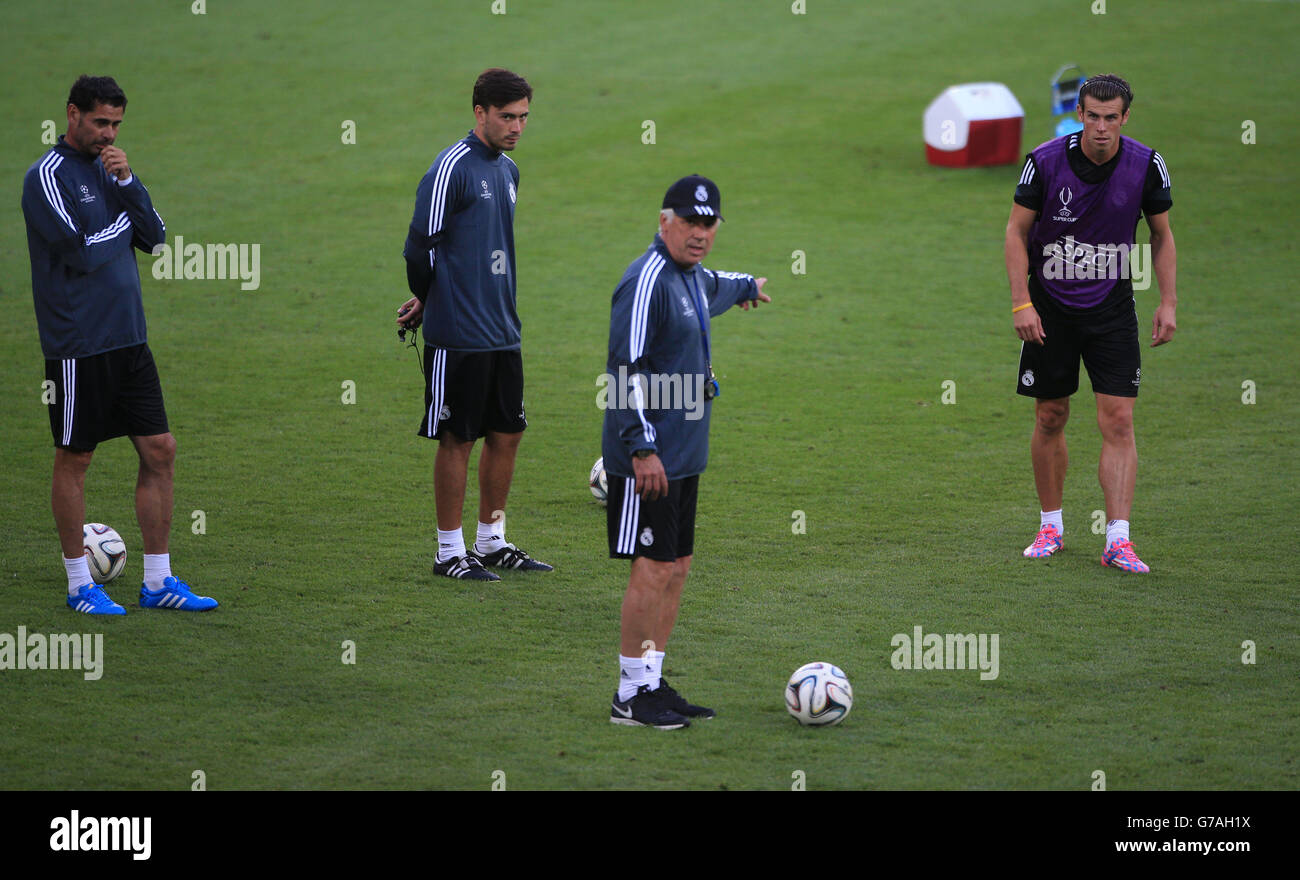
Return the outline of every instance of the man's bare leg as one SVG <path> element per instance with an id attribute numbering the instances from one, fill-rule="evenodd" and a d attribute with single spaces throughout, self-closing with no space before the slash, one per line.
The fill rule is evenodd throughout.
<path id="1" fill-rule="evenodd" d="M 54 461 L 51 497 L 53 513 L 64 559 L 80 558 L 84 554 L 83 533 L 85 518 L 84 486 L 86 474 L 94 452 L 79 452 L 57 447 Z"/>
<path id="2" fill-rule="evenodd" d="M 174 466 L 176 454 L 176 442 L 171 432 L 162 434 L 130 437 L 139 457 L 139 464 L 135 497 L 136 512 L 146 554 L 168 554 L 174 494 Z"/>
<path id="3" fill-rule="evenodd" d="M 1036 401 L 1035 426 L 1031 442 L 1031 456 L 1037 492 L 1042 511 L 1054 511 L 1062 508 L 1064 482 L 1068 464 L 1068 455 L 1064 429 L 1069 417 L 1069 397 L 1056 399 L 1040 399 Z"/>

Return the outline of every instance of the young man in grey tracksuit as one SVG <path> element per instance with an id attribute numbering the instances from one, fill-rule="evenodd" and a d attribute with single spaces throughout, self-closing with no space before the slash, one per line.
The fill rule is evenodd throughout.
<path id="1" fill-rule="evenodd" d="M 501 580 L 489 567 L 521 571 L 549 571 L 553 568 L 505 540 L 505 509 L 520 441 L 527 424 L 524 410 L 520 320 L 517 312 L 513 222 L 520 178 L 518 168 L 507 153 L 516 147 L 527 121 L 532 90 L 525 78 L 497 67 L 480 74 L 471 96 L 476 122 L 474 131 L 441 152 L 418 185 L 414 212 L 404 249 L 411 298 L 400 309 L 398 323 L 409 330 L 423 322 L 425 342 L 425 407 L 419 435 L 438 441 L 434 472 L 438 546 L 433 573 L 454 578 L 487 581 Z M 469 457 L 478 438 L 485 440 L 479 464 L 479 506 L 476 539 L 467 550 L 462 521 Z"/>

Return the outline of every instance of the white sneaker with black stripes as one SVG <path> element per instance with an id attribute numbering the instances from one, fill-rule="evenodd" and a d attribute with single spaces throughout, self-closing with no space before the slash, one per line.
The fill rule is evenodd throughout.
<path id="1" fill-rule="evenodd" d="M 478 557 L 471 554 L 461 557 L 455 557 L 445 562 L 436 562 L 433 568 L 434 574 L 459 579 L 466 579 L 484 581 L 500 581 L 499 576 L 485 569 Z"/>

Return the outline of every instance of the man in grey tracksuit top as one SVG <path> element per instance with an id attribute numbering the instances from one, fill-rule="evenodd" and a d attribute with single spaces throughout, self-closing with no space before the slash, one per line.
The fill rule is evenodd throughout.
<path id="1" fill-rule="evenodd" d="M 517 166 L 507 153 L 515 148 L 527 121 L 532 90 L 524 78 L 498 67 L 480 74 L 471 96 L 477 126 L 467 136 L 441 152 L 421 180 L 403 252 L 412 297 L 400 308 L 398 323 L 409 330 L 423 322 L 425 342 L 425 400 L 420 435 L 438 441 L 434 472 L 438 546 L 433 573 L 453 578 L 492 581 L 501 580 L 490 568 L 539 572 L 553 569 L 505 539 L 505 510 L 519 444 L 527 424 L 524 411 L 520 324 L 517 312 L 513 222 L 520 178 Z M 462 521 L 469 457 L 478 438 L 484 440 L 479 466 L 479 514 L 475 541 L 467 549 Z"/>
<path id="2" fill-rule="evenodd" d="M 140 279 L 134 250 L 148 252 L 165 241 L 166 229 L 146 190 L 115 143 L 127 97 L 111 77 L 80 77 L 72 87 L 66 107 L 68 131 L 25 175 L 22 204 L 27 230 L 35 312 L 52 395 L 48 414 L 56 448 L 52 482 L 52 505 L 68 580 L 67 604 L 77 612 L 123 616 L 125 608 L 112 601 L 92 576 L 83 552 L 84 480 L 98 442 L 129 435 L 140 457 L 135 507 L 143 539 L 143 577 L 139 607 L 202 611 L 216 607 L 217 601 L 196 595 L 171 573 L 169 548 L 175 441 L 169 430 L 157 368 L 147 343 Z"/>
<path id="3" fill-rule="evenodd" d="M 675 182 L 664 197 L 657 235 L 650 249 L 628 267 L 613 296 L 603 404 L 605 409 L 602 449 L 608 480 L 607 529 L 610 557 L 632 559 L 630 578 L 621 613 L 620 682 L 611 706 L 611 723 L 673 729 L 688 726 L 691 718 L 713 718 L 714 710 L 688 703 L 662 677 L 663 659 L 692 559 L 699 476 L 707 464 L 710 403 L 720 391 L 711 363 L 710 319 L 738 303 L 744 310 L 771 299 L 761 290 L 766 278 L 708 270 L 700 263 L 711 248 L 721 216 L 719 188 L 708 178 L 693 175 Z"/>

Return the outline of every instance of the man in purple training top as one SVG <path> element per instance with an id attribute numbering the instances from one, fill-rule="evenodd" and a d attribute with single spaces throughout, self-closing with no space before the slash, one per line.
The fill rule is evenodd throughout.
<path id="1" fill-rule="evenodd" d="M 1119 134 L 1128 117 L 1133 92 L 1122 78 L 1108 74 L 1090 77 L 1080 89 L 1077 111 L 1084 130 L 1040 145 L 1027 156 L 1006 231 L 1005 257 L 1012 298 L 1013 327 L 1022 341 L 1018 393 L 1036 398 L 1036 422 L 1031 443 L 1033 470 L 1041 505 L 1040 532 L 1022 555 L 1033 558 L 1049 557 L 1062 547 L 1062 494 L 1068 458 L 1064 430 L 1069 414 L 1069 398 L 1077 389 L 1080 357 L 1087 368 L 1096 399 L 1102 442 L 1099 472 L 1108 523 L 1102 564 L 1131 572 L 1148 572 L 1129 539 L 1129 522 L 1138 463 L 1132 417 L 1141 377 L 1137 317 L 1131 277 L 1154 271 L 1161 297 L 1152 324 L 1151 346 L 1170 342 L 1176 330 L 1176 251 L 1167 213 L 1172 206 L 1169 177 L 1163 158 L 1150 147 Z M 1138 221 L 1144 214 L 1150 229 L 1149 261 L 1134 242 Z"/>

